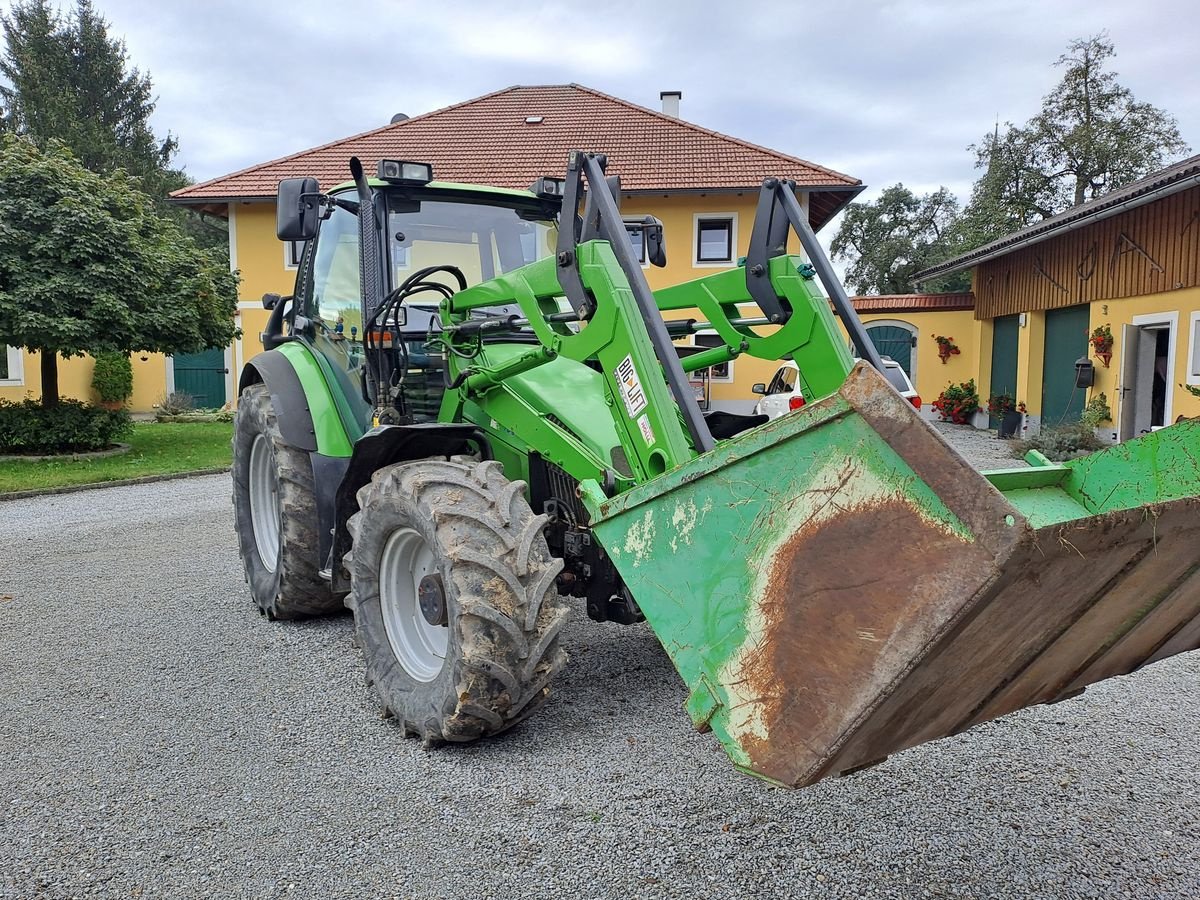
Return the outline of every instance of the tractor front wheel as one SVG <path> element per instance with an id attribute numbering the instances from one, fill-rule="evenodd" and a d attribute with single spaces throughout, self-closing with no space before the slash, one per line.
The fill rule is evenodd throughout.
<path id="1" fill-rule="evenodd" d="M 534 516 L 524 497 L 524 483 L 507 481 L 497 462 L 421 461 L 384 467 L 357 493 L 360 510 L 348 522 L 354 544 L 345 561 L 353 582 L 348 604 L 354 611 L 358 641 L 366 656 L 367 680 L 379 693 L 386 715 L 397 716 L 407 736 L 420 737 L 427 743 L 468 741 L 503 731 L 530 715 L 548 697 L 550 681 L 566 660 L 557 638 L 568 613 L 554 585 L 563 563 L 550 555 L 543 533 L 545 517 Z"/>
<path id="2" fill-rule="evenodd" d="M 336 612 L 343 608 L 342 600 L 318 574 L 318 523 L 311 463 L 307 452 L 283 442 L 271 397 L 265 383 L 248 386 L 241 395 L 235 418 L 233 442 L 233 503 L 241 557 L 251 594 L 263 613 L 272 618 L 290 619 Z"/>

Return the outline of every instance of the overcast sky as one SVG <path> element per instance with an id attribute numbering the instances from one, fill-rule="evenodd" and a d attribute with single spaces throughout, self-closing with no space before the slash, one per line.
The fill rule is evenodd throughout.
<path id="1" fill-rule="evenodd" d="M 899 181 L 920 192 L 945 185 L 965 199 L 975 175 L 968 146 L 992 128 L 996 119 L 1024 123 L 1060 76 L 1053 64 L 1071 39 L 1108 30 L 1118 49 L 1114 66 L 1135 95 L 1176 115 L 1185 141 L 1200 149 L 1200 101 L 1195 67 L 1200 33 L 1195 1 L 983 0 L 884 2 L 678 2 L 671 0 L 570 4 L 573 15 L 554 3 L 366 0 L 204 0 L 94 0 L 116 34 L 125 38 L 131 60 L 152 77 L 159 100 L 154 125 L 180 138 L 179 161 L 195 179 L 203 180 L 384 124 L 397 112 L 414 115 L 510 85 L 576 82 L 658 109 L 660 89 L 682 90 L 681 116 L 698 124 L 825 165 L 862 179 L 873 192 Z"/>

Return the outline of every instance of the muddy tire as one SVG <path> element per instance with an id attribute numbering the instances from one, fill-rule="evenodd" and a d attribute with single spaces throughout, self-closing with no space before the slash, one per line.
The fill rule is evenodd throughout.
<path id="1" fill-rule="evenodd" d="M 563 562 L 550 556 L 543 533 L 545 517 L 533 515 L 524 497 L 524 483 L 507 481 L 498 462 L 421 461 L 384 467 L 358 493 L 359 511 L 348 521 L 353 543 L 345 563 L 352 576 L 352 591 L 346 603 L 354 611 L 357 640 L 366 657 L 367 681 L 380 695 L 385 716 L 395 715 L 408 736 L 420 737 L 427 743 L 464 742 L 501 732 L 533 713 L 548 697 L 550 682 L 566 660 L 557 638 L 568 613 L 554 586 Z"/>
<path id="2" fill-rule="evenodd" d="M 234 423 L 232 480 L 235 522 L 246 579 L 253 597 L 262 612 L 272 618 L 293 619 L 341 611 L 343 602 L 318 575 L 318 524 L 311 463 L 307 452 L 285 444 L 281 436 L 269 391 L 262 383 L 248 386 L 240 397 Z"/>

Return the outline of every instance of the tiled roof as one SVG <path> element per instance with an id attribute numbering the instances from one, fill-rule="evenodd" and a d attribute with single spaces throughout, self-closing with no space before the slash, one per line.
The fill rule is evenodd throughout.
<path id="1" fill-rule="evenodd" d="M 547 86 L 515 86 L 188 187 L 171 194 L 178 203 L 198 204 L 224 200 L 274 197 L 280 179 L 314 175 L 325 189 L 348 179 L 348 158 L 358 155 L 369 173 L 381 157 L 431 162 L 436 179 L 523 189 L 541 175 L 556 175 L 564 171 L 568 152 L 574 148 L 606 153 L 609 173 L 621 175 L 623 192 L 756 190 L 766 175 L 787 177 L 814 191 L 809 202 L 814 224 L 822 224 L 862 189 L 861 181 L 827 168 L 737 139 L 575 84 Z"/>
<path id="2" fill-rule="evenodd" d="M 1021 247 L 1038 243 L 1079 227 L 1188 188 L 1200 183 L 1200 154 L 1183 160 L 1109 193 L 1097 199 L 1079 205 L 916 274 L 913 280 L 920 281 L 934 276 L 958 271 L 1007 254 Z"/>
<path id="3" fill-rule="evenodd" d="M 861 313 L 912 312 L 937 310 L 946 311 L 974 309 L 975 300 L 972 292 L 955 293 L 858 296 L 851 298 L 855 310 Z"/>

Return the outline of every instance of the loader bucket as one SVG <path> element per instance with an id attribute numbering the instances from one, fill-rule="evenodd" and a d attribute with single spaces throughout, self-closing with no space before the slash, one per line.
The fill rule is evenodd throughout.
<path id="1" fill-rule="evenodd" d="M 870 764 L 901 750 L 1024 707 L 1069 697 L 1087 685 L 1200 645 L 1200 421 L 1185 422 L 1070 463 L 982 475 L 965 462 L 873 369 L 859 364 L 837 394 L 719 444 L 715 450 L 611 500 L 585 489 L 594 529 L 690 690 L 687 709 L 698 729 L 712 728 L 737 767 L 780 784 L 798 787 Z"/>

